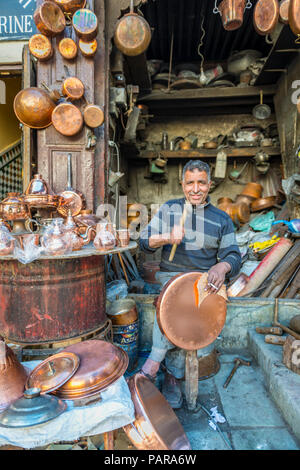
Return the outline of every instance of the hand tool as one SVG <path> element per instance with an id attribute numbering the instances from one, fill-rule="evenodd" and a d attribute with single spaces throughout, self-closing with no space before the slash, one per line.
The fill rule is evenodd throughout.
<path id="1" fill-rule="evenodd" d="M 235 358 L 234 361 L 235 364 L 231 372 L 225 382 L 223 386 L 223 388 L 227 388 L 233 376 L 237 369 L 240 365 L 249 366 L 251 365 L 251 361 L 248 361 L 242 358 Z"/>
<path id="2" fill-rule="evenodd" d="M 187 214 L 187 208 L 185 205 L 184 208 L 183 213 L 179 224 L 181 228 L 182 227 L 184 226 Z M 175 255 L 176 249 L 177 249 L 177 245 L 175 242 L 172 247 L 172 249 L 169 257 L 169 261 L 172 262 Z"/>
<path id="3" fill-rule="evenodd" d="M 283 335 L 283 331 L 282 328 L 275 326 L 271 327 L 256 327 L 256 332 L 262 334 L 268 334 L 279 335 L 279 336 Z"/>

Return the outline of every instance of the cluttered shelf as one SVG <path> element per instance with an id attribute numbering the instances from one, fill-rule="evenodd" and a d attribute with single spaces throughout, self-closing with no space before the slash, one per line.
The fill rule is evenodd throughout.
<path id="1" fill-rule="evenodd" d="M 130 158 L 138 158 L 149 159 L 156 158 L 159 152 L 161 157 L 166 158 L 205 158 L 216 157 L 218 152 L 220 149 L 201 149 L 189 150 L 179 150 L 173 151 L 169 150 L 149 151 L 142 151 L 137 155 L 131 154 Z M 261 147 L 223 147 L 228 157 L 252 157 L 256 155 L 259 150 L 261 150 Z M 269 155 L 280 155 L 281 153 L 280 147 L 275 147 L 271 146 L 265 148 Z"/>

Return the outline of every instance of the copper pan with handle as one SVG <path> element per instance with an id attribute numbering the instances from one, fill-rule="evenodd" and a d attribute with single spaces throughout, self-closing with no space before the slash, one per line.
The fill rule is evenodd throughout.
<path id="1" fill-rule="evenodd" d="M 66 26 L 66 22 L 64 14 L 60 8 L 52 1 L 44 1 L 36 10 L 34 13 L 33 18 L 37 28 L 41 33 L 47 36 L 55 36 L 63 32 Z"/>
<path id="2" fill-rule="evenodd" d="M 288 18 L 290 27 L 293 33 L 299 37 L 300 33 L 300 1 L 298 0 L 290 0 Z M 297 43 L 299 43 L 298 41 L 297 39 Z"/>
<path id="3" fill-rule="evenodd" d="M 67 157 L 67 188 L 58 195 L 62 197 L 62 199 L 57 209 L 58 212 L 65 217 L 67 217 L 69 209 L 71 211 L 71 215 L 74 216 L 78 215 L 82 209 L 85 209 L 86 205 L 85 199 L 83 195 L 80 191 L 73 189 L 72 184 L 72 154 L 68 152 Z"/>
<path id="4" fill-rule="evenodd" d="M 271 33 L 275 28 L 278 22 L 279 16 L 279 5 L 278 0 L 258 0 L 258 2 L 256 3 L 253 15 L 253 24 L 255 29 L 258 34 L 262 35 L 266 35 Z"/>

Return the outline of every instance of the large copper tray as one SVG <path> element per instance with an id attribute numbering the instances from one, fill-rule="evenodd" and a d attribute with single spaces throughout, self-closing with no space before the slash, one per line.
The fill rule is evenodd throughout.
<path id="1" fill-rule="evenodd" d="M 135 409 L 135 423 L 124 426 L 123 429 L 131 441 L 138 450 L 191 450 L 191 446 L 182 426 L 179 421 L 174 411 L 164 397 L 149 379 L 139 374 L 136 374 L 128 380 L 128 384 Z"/>
<path id="2" fill-rule="evenodd" d="M 224 285 L 219 292 L 222 295 L 216 294 L 203 294 L 203 299 L 200 307 L 196 306 L 194 288 L 195 282 L 201 277 L 201 273 L 197 272 L 190 272 L 174 276 L 163 288 L 158 299 L 156 312 L 158 324 L 162 332 L 172 344 L 186 350 L 195 350 L 205 347 L 213 342 L 218 336 L 222 330 L 225 323 L 226 315 L 226 296 Z"/>
<path id="3" fill-rule="evenodd" d="M 128 355 L 124 350 L 108 342 L 100 340 L 89 340 L 80 342 L 67 347 L 61 352 L 70 352 L 76 354 L 80 360 L 80 364 L 75 374 L 65 383 L 58 389 L 52 392 L 61 398 L 68 399 L 75 399 L 90 396 L 103 390 L 120 378 L 125 372 L 128 366 Z"/>

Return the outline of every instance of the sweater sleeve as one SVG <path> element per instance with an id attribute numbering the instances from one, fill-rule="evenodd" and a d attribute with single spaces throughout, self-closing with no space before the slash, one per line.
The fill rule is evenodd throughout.
<path id="1" fill-rule="evenodd" d="M 163 234 L 163 212 L 166 205 L 167 204 L 163 204 L 159 209 L 151 220 L 148 224 L 140 233 L 139 245 L 140 249 L 146 253 L 153 253 L 159 248 L 151 248 L 149 245 L 149 240 L 150 236 L 154 235 Z"/>
<path id="2" fill-rule="evenodd" d="M 227 275 L 228 277 L 232 277 L 237 275 L 241 267 L 241 254 L 236 240 L 233 223 L 229 216 L 228 217 L 223 225 L 222 232 L 222 236 L 220 241 L 219 246 L 218 254 L 219 262 L 225 262 L 229 263 L 231 267 L 231 271 Z"/>

